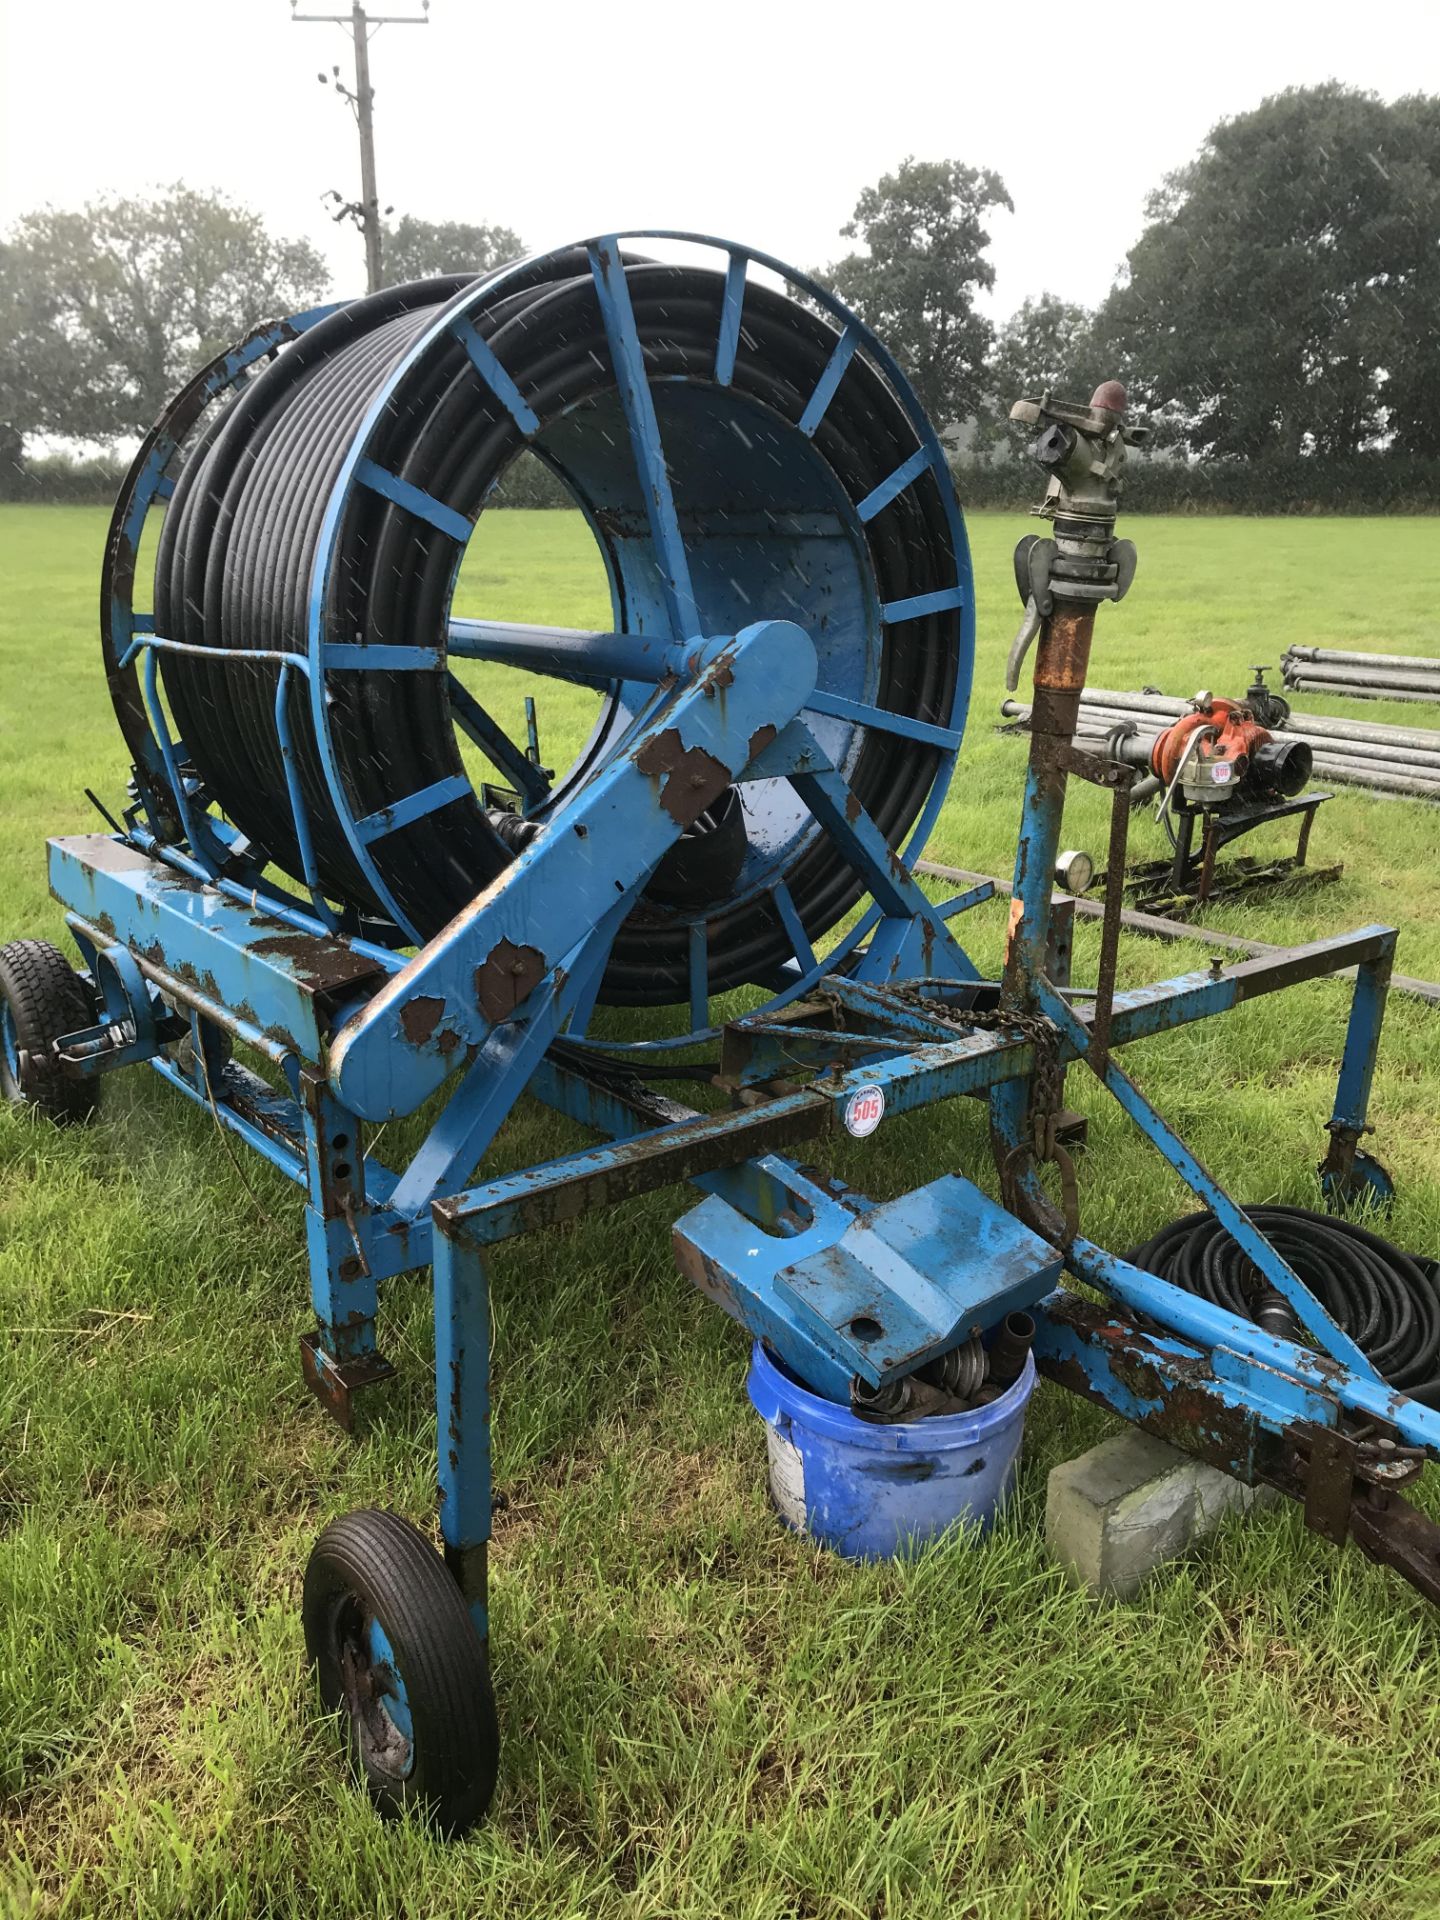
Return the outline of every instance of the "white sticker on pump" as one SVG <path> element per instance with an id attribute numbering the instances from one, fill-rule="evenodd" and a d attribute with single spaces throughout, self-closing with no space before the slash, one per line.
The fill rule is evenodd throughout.
<path id="1" fill-rule="evenodd" d="M 844 1109 L 843 1119 L 846 1130 L 854 1137 L 862 1138 L 872 1134 L 878 1127 L 885 1112 L 885 1095 L 882 1086 L 872 1084 L 856 1089 L 849 1098 Z"/>
<path id="2" fill-rule="evenodd" d="M 774 1426 L 767 1424 L 770 1484 L 773 1502 L 781 1517 L 797 1531 L 805 1531 L 807 1521 L 803 1456 L 793 1441 Z"/>

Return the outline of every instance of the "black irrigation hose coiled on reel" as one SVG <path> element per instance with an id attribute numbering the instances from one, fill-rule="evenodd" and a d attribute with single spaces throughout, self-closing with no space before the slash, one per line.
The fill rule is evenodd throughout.
<path id="1" fill-rule="evenodd" d="M 189 756 L 211 798 L 261 850 L 295 876 L 301 870 L 274 721 L 276 665 L 224 658 L 227 648 L 296 648 L 305 632 L 306 600 L 324 507 L 361 418 L 387 375 L 438 313 L 474 283 L 452 278 L 391 289 L 339 309 L 284 352 L 222 411 L 191 451 L 167 512 L 156 566 L 156 627 L 172 639 L 213 649 L 214 659 L 165 654 L 164 687 Z M 454 542 L 391 502 L 358 488 L 346 513 L 327 626 L 346 642 L 433 645 L 444 640 L 457 557 Z M 475 323 L 542 422 L 576 410 L 614 390 L 610 354 L 586 255 L 576 251 L 540 260 L 475 315 Z M 345 793 L 357 819 L 463 771 L 442 676 L 374 671 L 328 676 L 330 727 Z M 382 466 L 471 519 L 525 442 L 455 340 L 430 361 L 427 390 L 385 422 L 371 452 Z M 384 837 L 370 851 L 400 911 L 423 939 L 434 935 L 513 857 L 476 797 L 468 794 Z M 749 289 L 732 390 L 792 433 L 836 344 L 834 329 L 787 297 L 757 284 Z M 628 260 L 626 277 L 650 379 L 707 382 L 713 365 L 724 277 L 711 271 Z M 916 435 L 888 384 L 857 354 L 812 443 L 850 501 L 861 499 L 912 453 Z M 946 586 L 955 578 L 954 543 L 937 483 L 928 473 L 863 530 L 877 600 L 901 600 Z M 948 724 L 959 667 L 956 614 L 939 612 L 884 629 L 878 704 L 937 724 Z M 607 1001 L 653 1004 L 687 997 L 688 926 L 659 902 L 643 901 L 616 939 L 602 994 Z M 288 693 L 291 728 L 321 886 L 329 897 L 365 915 L 381 909 L 331 805 L 300 675 Z M 893 846 L 918 817 L 939 765 L 936 750 L 883 732 L 868 733 L 846 777 Z M 793 949 L 766 894 L 739 904 L 721 899 L 706 916 L 710 991 L 772 975 Z M 812 940 L 834 925 L 865 890 L 851 866 L 818 834 L 790 858 L 783 877 Z M 575 770 L 578 774 L 611 744 L 602 727 Z"/>
<path id="2" fill-rule="evenodd" d="M 1302 1208 L 1276 1205 L 1245 1209 L 1247 1218 L 1261 1231 L 1344 1331 L 1352 1337 L 1386 1381 L 1425 1405 L 1440 1405 L 1440 1296 L 1435 1269 L 1358 1224 Z M 1172 1223 L 1129 1255 L 1130 1262 L 1234 1314 L 1265 1324 L 1272 1314 L 1288 1317 L 1288 1307 L 1269 1291 L 1260 1273 L 1211 1213 L 1193 1213 Z"/>

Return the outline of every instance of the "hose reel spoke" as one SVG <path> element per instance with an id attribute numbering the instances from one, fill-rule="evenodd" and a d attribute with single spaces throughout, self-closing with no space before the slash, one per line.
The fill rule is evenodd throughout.
<path id="1" fill-rule="evenodd" d="M 959 746 L 960 734 L 955 730 L 817 689 L 809 703 L 809 710 L 833 717 L 847 720 L 897 736 L 954 751 Z"/>
<path id="2" fill-rule="evenodd" d="M 771 890 L 772 900 L 788 938 L 792 944 L 794 955 L 802 973 L 808 973 L 816 967 L 816 956 L 789 889 L 781 880 Z"/>
<path id="3" fill-rule="evenodd" d="M 900 495 L 930 465 L 931 455 L 929 448 L 921 446 L 856 505 L 856 515 L 862 523 L 868 522 Z"/>
<path id="4" fill-rule="evenodd" d="M 470 538 L 473 528 L 469 520 L 420 488 L 381 467 L 374 460 L 364 459 L 356 467 L 356 477 L 360 483 L 446 535 L 463 547 Z"/>
<path id="5" fill-rule="evenodd" d="M 718 386 L 729 386 L 733 378 L 740 335 L 748 262 L 743 254 L 731 253 L 727 265 L 720 326 L 716 347 L 714 375 Z"/>
<path id="6" fill-rule="evenodd" d="M 514 744 L 475 697 L 454 674 L 447 674 L 447 688 L 452 715 L 469 739 L 485 753 L 497 771 L 510 780 L 528 801 L 536 804 L 550 792 L 549 782 L 523 751 Z"/>
<path id="7" fill-rule="evenodd" d="M 689 1015 L 692 1031 L 699 1033 L 707 1027 L 709 994 L 708 971 L 708 950 L 705 924 L 703 920 L 694 921 L 689 930 Z"/>
<path id="8" fill-rule="evenodd" d="M 539 431 L 540 422 L 487 342 L 467 316 L 462 316 L 455 324 L 454 331 L 464 346 L 476 371 L 528 440 Z"/>
<path id="9" fill-rule="evenodd" d="M 589 255 L 633 455 L 669 609 L 671 638 L 677 642 L 697 636 L 701 628 L 658 424 L 627 281 L 617 242 L 613 237 L 591 246 Z"/>
<path id="10" fill-rule="evenodd" d="M 451 776 L 401 798 L 356 821 L 355 828 L 360 837 L 368 843 L 384 837 L 420 818 L 470 794 L 472 790 L 466 776 Z"/>
<path id="11" fill-rule="evenodd" d="M 939 613 L 960 609 L 966 605 L 966 595 L 963 587 L 958 585 L 905 599 L 888 602 L 881 609 L 882 619 L 886 626 Z"/>
<path id="12" fill-rule="evenodd" d="M 805 407 L 799 423 L 800 432 L 809 438 L 813 438 L 825 417 L 859 343 L 858 328 L 846 327 L 842 331 Z"/>

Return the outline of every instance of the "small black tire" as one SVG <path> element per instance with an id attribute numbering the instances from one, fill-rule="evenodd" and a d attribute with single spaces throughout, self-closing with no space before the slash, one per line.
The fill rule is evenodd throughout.
<path id="1" fill-rule="evenodd" d="M 325 1710 L 341 1719 L 352 1766 L 385 1818 L 418 1810 L 449 1838 L 462 1834 L 483 1816 L 493 1795 L 498 1768 L 499 1734 L 486 1650 L 457 1584 L 440 1556 L 416 1528 L 392 1512 L 360 1509 L 330 1522 L 318 1539 L 306 1567 L 302 1605 L 306 1644 Z"/>
<path id="2" fill-rule="evenodd" d="M 72 1078 L 61 1071 L 51 1052 L 54 1041 L 63 1036 L 95 1025 L 98 1018 L 93 990 L 57 947 L 43 940 L 22 939 L 0 946 L 0 1092 L 11 1105 L 31 1108 L 60 1126 L 88 1121 L 98 1105 L 98 1083 L 93 1079 Z"/>

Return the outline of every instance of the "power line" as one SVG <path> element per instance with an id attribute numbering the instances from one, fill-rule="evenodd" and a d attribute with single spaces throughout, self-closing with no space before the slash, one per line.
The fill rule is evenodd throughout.
<path id="1" fill-rule="evenodd" d="M 364 236 L 368 292 L 375 293 L 382 284 L 382 234 L 376 175 L 373 123 L 374 91 L 370 81 L 369 40 L 385 24 L 428 25 L 429 0 L 420 0 L 420 15 L 368 16 L 360 0 L 355 0 L 348 14 L 310 13 L 302 15 L 296 11 L 300 0 L 291 0 L 292 23 L 334 23 L 349 33 L 354 47 L 354 88 L 342 82 L 339 65 L 333 67 L 330 76 L 322 72 L 317 76 L 323 85 L 332 86 L 352 107 L 359 132 L 361 171 L 361 199 L 347 202 L 339 192 L 332 188 L 326 198 L 336 203 L 335 220 L 352 219 Z"/>

